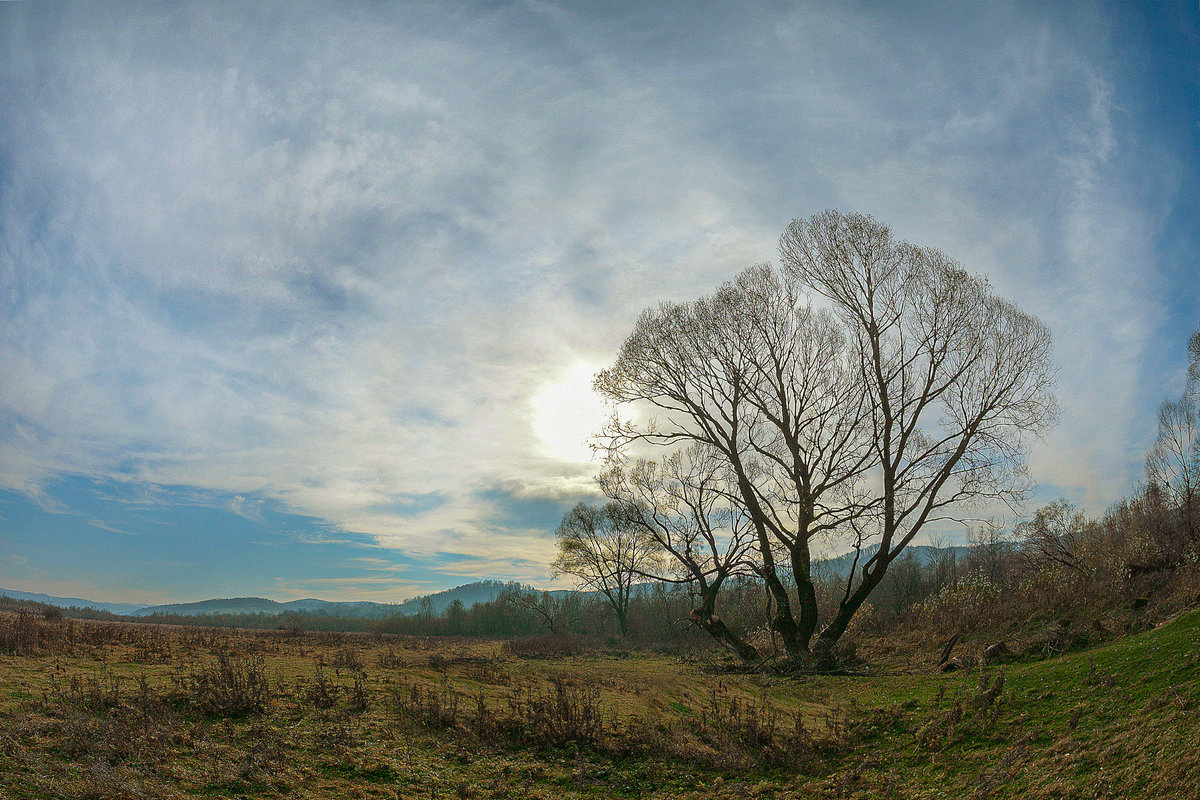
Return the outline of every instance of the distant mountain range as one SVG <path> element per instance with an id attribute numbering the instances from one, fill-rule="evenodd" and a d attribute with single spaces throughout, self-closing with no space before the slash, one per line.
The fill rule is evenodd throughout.
<path id="1" fill-rule="evenodd" d="M 4 589 L 0 588 L 0 596 L 6 596 L 13 599 L 39 602 L 44 604 L 66 608 L 72 607 L 97 609 L 120 615 L 132 615 L 137 613 L 140 609 L 145 608 L 145 604 L 108 603 L 78 598 L 66 598 L 37 593 L 30 593 Z"/>
<path id="2" fill-rule="evenodd" d="M 20 600 L 28 600 L 61 607 L 93 608 L 127 616 L 149 616 L 153 614 L 191 616 L 226 614 L 259 614 L 278 615 L 290 612 L 323 613 L 333 616 L 382 617 L 419 614 L 427 600 L 432 613 L 441 614 L 457 599 L 466 607 L 494 599 L 507 584 L 501 581 L 485 580 L 464 585 L 441 592 L 414 598 L 400 603 L 388 604 L 364 601 L 352 602 L 340 602 L 310 599 L 282 602 L 256 597 L 213 599 L 198 602 L 157 605 L 111 603 L 0 589 L 0 595 Z"/>
<path id="3" fill-rule="evenodd" d="M 902 550 L 901 558 L 908 556 L 914 558 L 923 566 L 928 566 L 942 559 L 950 558 L 957 559 L 965 559 L 970 553 L 973 547 L 965 546 L 936 547 L 928 545 L 911 545 Z M 814 562 L 814 570 L 820 569 L 834 575 L 846 575 L 854 564 L 854 553 L 850 552 L 839 556 Z M 873 545 L 864 549 L 858 564 L 859 569 L 878 549 L 878 545 Z"/>
<path id="4" fill-rule="evenodd" d="M 60 607 L 93 608 L 120 615 L 144 617 L 156 614 L 190 616 L 226 614 L 256 614 L 279 615 L 287 613 L 322 613 L 332 616 L 357 617 L 383 617 L 418 614 L 426 607 L 434 614 L 442 614 L 456 599 L 469 609 L 474 603 L 493 601 L 508 584 L 495 580 L 484 580 L 463 585 L 440 592 L 392 604 L 363 601 L 342 602 L 308 599 L 281 602 L 259 597 L 212 599 L 198 602 L 154 605 L 103 602 L 0 589 L 0 595 L 20 600 L 29 600 Z M 971 549 L 968 545 L 939 548 L 927 545 L 913 545 L 904 550 L 924 566 L 943 558 L 965 559 Z M 853 565 L 854 553 L 847 554 L 814 562 L 814 569 L 833 575 L 846 575 Z M 860 566 L 877 548 L 866 548 L 860 560 Z M 554 595 L 568 594 L 571 590 L 555 590 Z"/>
<path id="5" fill-rule="evenodd" d="M 457 599 L 467 607 L 479 602 L 486 602 L 495 598 L 506 585 L 502 581 L 487 580 L 471 583 L 429 595 L 414 598 L 400 603 L 388 604 L 365 601 L 343 602 L 309 599 L 281 602 L 258 597 L 207 600 L 202 602 L 145 606 L 134 612 L 135 616 L 148 616 L 154 614 L 175 614 L 187 616 L 211 614 L 262 613 L 276 615 L 291 612 L 324 613 L 332 616 L 381 617 L 416 614 L 422 611 L 426 599 L 432 613 L 441 614 Z"/>

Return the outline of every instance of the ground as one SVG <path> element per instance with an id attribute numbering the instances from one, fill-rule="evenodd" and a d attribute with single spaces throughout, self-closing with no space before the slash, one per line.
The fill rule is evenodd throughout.
<path id="1" fill-rule="evenodd" d="M 788 676 L 733 671 L 719 660 L 593 644 L 560 648 L 550 642 L 435 640 L 343 634 L 232 631 L 5 616 L 0 622 L 0 798 L 272 797 L 457 798 L 763 797 L 768 798 L 1200 797 L 1200 612 L 1190 612 L 1155 628 L 1088 649 L 941 674 L 887 657 L 881 646 L 869 675 Z"/>

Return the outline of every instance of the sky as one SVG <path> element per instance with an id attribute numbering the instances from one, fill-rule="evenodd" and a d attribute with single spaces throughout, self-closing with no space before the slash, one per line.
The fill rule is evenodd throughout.
<path id="1" fill-rule="evenodd" d="M 251 595 L 393 602 L 486 577 L 549 586 L 555 527 L 571 504 L 596 497 L 586 438 L 604 418 L 589 379 L 611 362 L 642 308 L 706 294 L 747 266 L 772 260 L 787 223 L 830 208 L 872 214 L 910 242 L 939 247 L 1051 328 L 1063 419 L 1030 456 L 1039 502 L 1066 497 L 1096 515 L 1141 481 L 1159 402 L 1183 390 L 1187 335 L 1200 324 L 1200 18 L 1196 3 L 597 3 L 68 3 L 0 3 L 0 587 L 102 600 L 151 603 Z"/>

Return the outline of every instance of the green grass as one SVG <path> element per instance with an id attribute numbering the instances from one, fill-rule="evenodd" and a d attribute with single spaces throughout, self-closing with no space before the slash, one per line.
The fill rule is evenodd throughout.
<path id="1" fill-rule="evenodd" d="M 895 716 L 889 724 L 859 741 L 855 750 L 873 761 L 857 779 L 859 796 L 884 796 L 898 790 L 903 797 L 1120 797 L 1197 798 L 1200 785 L 1200 612 L 1190 612 L 1158 628 L 1099 647 L 1037 662 L 993 666 L 984 670 L 940 676 L 843 681 L 831 688 L 831 697 L 853 697 L 864 708 L 883 709 Z M 997 702 L 984 709 L 977 707 L 982 685 L 992 686 L 1002 670 L 1005 684 Z"/>

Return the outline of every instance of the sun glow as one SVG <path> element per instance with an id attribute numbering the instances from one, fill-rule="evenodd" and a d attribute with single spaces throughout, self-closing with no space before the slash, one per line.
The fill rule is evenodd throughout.
<path id="1" fill-rule="evenodd" d="M 597 370 L 586 363 L 577 363 L 560 380 L 544 387 L 533 400 L 535 430 L 542 442 L 544 454 L 558 460 L 579 463 L 590 461 L 592 455 L 587 438 L 599 431 L 609 416 L 605 405 L 592 389 L 592 381 Z"/>

